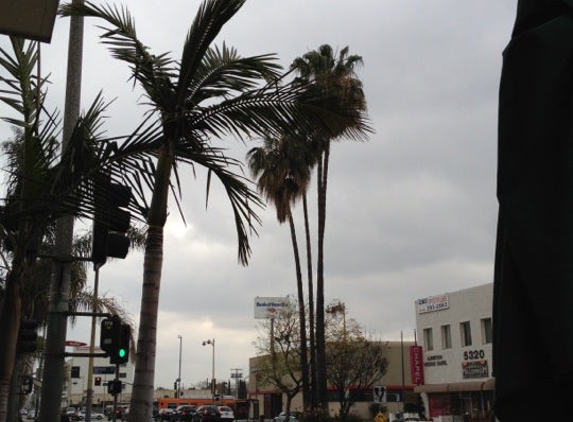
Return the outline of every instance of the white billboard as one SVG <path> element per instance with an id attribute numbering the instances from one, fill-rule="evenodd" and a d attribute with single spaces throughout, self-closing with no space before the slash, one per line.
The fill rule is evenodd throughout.
<path id="1" fill-rule="evenodd" d="M 254 318 L 259 319 L 264 319 L 273 318 L 282 310 L 287 308 L 289 301 L 287 297 L 255 297 L 254 304 Z"/>

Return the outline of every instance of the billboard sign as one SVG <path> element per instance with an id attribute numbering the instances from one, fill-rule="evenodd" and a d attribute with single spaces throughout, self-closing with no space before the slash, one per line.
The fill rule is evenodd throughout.
<path id="1" fill-rule="evenodd" d="M 424 375 L 423 354 L 423 350 L 421 346 L 410 346 L 410 360 L 411 376 L 411 380 L 412 384 L 417 385 L 424 385 Z"/>
<path id="2" fill-rule="evenodd" d="M 288 307 L 289 301 L 287 297 L 255 297 L 254 304 L 254 319 L 269 319 L 273 318 L 280 312 Z"/>
<path id="3" fill-rule="evenodd" d="M 449 294 L 441 294 L 443 295 L 434 296 L 421 299 L 417 301 L 418 314 L 438 311 L 450 308 L 449 307 Z"/>
<path id="4" fill-rule="evenodd" d="M 487 360 L 479 360 L 477 361 L 466 361 L 462 362 L 462 373 L 463 379 L 487 378 L 489 375 L 488 363 Z"/>

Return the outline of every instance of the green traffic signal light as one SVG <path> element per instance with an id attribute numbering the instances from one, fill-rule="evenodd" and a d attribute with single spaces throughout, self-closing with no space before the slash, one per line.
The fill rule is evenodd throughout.
<path id="1" fill-rule="evenodd" d="M 121 324 L 120 329 L 118 335 L 116 348 L 115 348 L 110 356 L 110 363 L 115 364 L 124 364 L 128 362 L 129 358 L 129 347 L 130 343 L 131 329 L 129 325 L 125 324 Z"/>

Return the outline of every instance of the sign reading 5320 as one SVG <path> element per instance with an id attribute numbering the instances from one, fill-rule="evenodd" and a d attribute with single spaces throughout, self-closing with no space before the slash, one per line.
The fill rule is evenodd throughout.
<path id="1" fill-rule="evenodd" d="M 476 360 L 483 359 L 485 358 L 485 354 L 484 350 L 479 349 L 481 350 L 474 350 L 464 351 L 463 354 L 463 359 L 466 360 Z"/>

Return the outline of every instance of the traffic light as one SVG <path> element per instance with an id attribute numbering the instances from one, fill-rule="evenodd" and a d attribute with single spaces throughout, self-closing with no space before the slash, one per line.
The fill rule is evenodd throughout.
<path id="1" fill-rule="evenodd" d="M 121 320 L 118 316 L 114 316 L 110 318 L 106 318 L 101 321 L 100 328 L 100 347 L 109 357 L 116 352 L 118 347 L 120 334 L 121 324 Z"/>
<path id="2" fill-rule="evenodd" d="M 120 328 L 118 346 L 116 350 L 110 355 L 110 363 L 117 364 L 123 364 L 128 362 L 129 358 L 129 351 L 131 331 L 131 327 L 126 324 L 121 324 Z"/>
<path id="3" fill-rule="evenodd" d="M 114 395 L 114 396 L 122 392 L 123 387 L 122 382 L 121 380 L 113 380 L 108 382 L 107 386 L 107 390 L 108 394 Z"/>
<path id="4" fill-rule="evenodd" d="M 123 324 L 118 316 L 114 316 L 111 318 L 106 318 L 101 321 L 100 343 L 100 347 L 110 358 L 110 363 L 117 364 L 127 363 L 129 359 L 129 351 L 131 332 L 131 328 L 128 324 Z"/>
<path id="5" fill-rule="evenodd" d="M 33 388 L 33 381 L 34 381 L 33 377 L 29 376 L 26 376 L 22 377 L 21 389 L 21 393 L 24 394 L 29 394 L 32 392 Z"/>
<path id="6" fill-rule="evenodd" d="M 101 384 L 101 377 L 97 376 L 99 377 L 95 377 L 94 385 L 96 386 L 100 386 Z"/>
<path id="7" fill-rule="evenodd" d="M 110 176 L 105 174 L 100 174 L 95 178 L 94 189 L 94 214 L 92 252 L 92 262 L 100 266 L 104 265 L 108 257 L 124 259 L 128 253 L 130 241 L 126 234 L 129 228 L 131 217 L 129 211 L 121 208 L 128 207 L 132 196 L 130 188 L 126 186 L 112 182 Z"/>
<path id="8" fill-rule="evenodd" d="M 22 319 L 20 323 L 18 338 L 17 349 L 18 353 L 34 353 L 37 349 L 37 340 L 38 336 L 36 331 L 38 324 L 36 320 L 32 319 Z"/>

